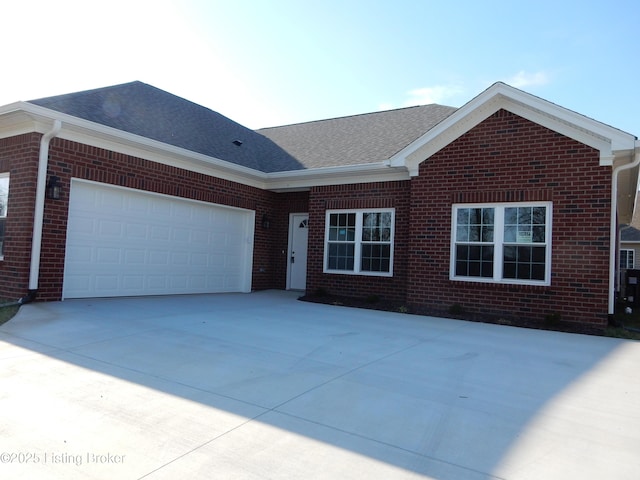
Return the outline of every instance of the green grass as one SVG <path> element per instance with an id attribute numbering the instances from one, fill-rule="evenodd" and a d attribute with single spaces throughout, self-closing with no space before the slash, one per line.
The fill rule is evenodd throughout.
<path id="1" fill-rule="evenodd" d="M 614 319 L 618 326 L 611 326 L 606 328 L 605 333 L 606 336 L 627 339 L 640 340 L 640 308 L 634 307 L 631 314 L 624 313 L 624 305 L 618 306 Z"/>
<path id="2" fill-rule="evenodd" d="M 0 307 L 0 325 L 4 324 L 12 318 L 16 314 L 19 309 L 19 305 L 14 305 L 10 306 Z M 8 301 L 8 300 L 0 298 L 0 305 Z"/>

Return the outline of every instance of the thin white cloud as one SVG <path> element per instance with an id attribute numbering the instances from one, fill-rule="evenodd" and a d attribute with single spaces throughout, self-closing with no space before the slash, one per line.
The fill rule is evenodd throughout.
<path id="1" fill-rule="evenodd" d="M 408 92 L 409 98 L 404 103 L 405 106 L 419 105 L 437 103 L 445 103 L 461 94 L 464 91 L 462 87 L 455 85 L 435 85 L 437 86 L 426 87 L 415 89 Z"/>
<path id="2" fill-rule="evenodd" d="M 406 92 L 406 99 L 398 103 L 386 102 L 378 104 L 378 110 L 381 111 L 414 106 L 418 105 L 437 104 L 454 106 L 458 106 L 467 100 L 463 97 L 465 90 L 461 85 L 449 84 L 451 85 L 436 85 L 427 87 L 417 88 Z"/>
<path id="3" fill-rule="evenodd" d="M 550 83 L 550 78 L 547 72 L 541 71 L 532 73 L 522 70 L 510 78 L 506 80 L 506 83 L 516 88 L 523 88 L 535 86 L 540 86 Z"/>

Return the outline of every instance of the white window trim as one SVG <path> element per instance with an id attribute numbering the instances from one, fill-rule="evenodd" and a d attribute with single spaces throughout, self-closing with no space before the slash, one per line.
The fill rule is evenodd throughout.
<path id="1" fill-rule="evenodd" d="M 632 252 L 631 253 L 632 261 L 632 265 L 631 267 L 627 266 L 627 262 L 625 262 L 625 266 L 620 267 L 626 269 L 634 269 L 635 267 L 635 251 L 634 249 L 626 248 L 622 248 L 621 247 L 620 252 L 621 258 L 623 252 L 627 252 L 625 256 L 625 260 L 628 260 L 629 258 L 628 252 Z"/>
<path id="2" fill-rule="evenodd" d="M 323 273 L 366 276 L 393 277 L 394 250 L 395 236 L 395 208 L 369 208 L 367 209 L 342 209 L 326 210 L 325 219 L 324 253 L 323 264 Z M 360 270 L 362 239 L 363 217 L 363 213 L 391 213 L 391 229 L 390 250 L 390 263 L 389 272 L 378 272 L 364 271 Z M 356 213 L 356 236 L 354 252 L 354 270 L 333 270 L 327 268 L 329 251 L 328 247 L 329 241 L 330 215 L 333 214 L 341 214 L 352 213 Z"/>
<path id="3" fill-rule="evenodd" d="M 450 280 L 479 283 L 497 283 L 502 284 L 551 286 L 552 230 L 552 202 L 505 202 L 503 203 L 461 203 L 452 205 L 451 228 L 450 267 Z M 503 274 L 504 220 L 505 207 L 536 207 L 539 206 L 546 206 L 546 214 L 545 243 L 546 247 L 545 256 L 545 280 L 529 280 L 502 278 Z M 455 272 L 456 268 L 455 262 L 456 244 L 457 208 L 494 208 L 495 213 L 494 222 L 494 261 L 493 278 L 479 277 L 456 276 Z"/>
<path id="4" fill-rule="evenodd" d="M 10 179 L 10 172 L 1 172 L 0 174 L 0 178 L 5 178 Z M 2 252 L 0 250 L 0 261 L 2 261 L 4 260 L 4 256 Z M 6 220 L 7 216 L 6 215 L 1 217 L 0 218 L 2 218 L 6 223 Z M 5 226 L 5 235 L 6 233 L 6 224 Z M 7 214 L 8 216 L 8 208 L 7 210 Z M 9 179 L 9 184 L 10 182 L 10 180 Z"/>

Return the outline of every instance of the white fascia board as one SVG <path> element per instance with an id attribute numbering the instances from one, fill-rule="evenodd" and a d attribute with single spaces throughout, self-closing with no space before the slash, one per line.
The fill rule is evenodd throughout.
<path id="1" fill-rule="evenodd" d="M 396 166 L 406 165 L 412 176 L 417 175 L 421 163 L 499 110 L 504 109 L 582 143 L 590 146 L 600 151 L 600 165 L 611 165 L 616 154 L 630 151 L 635 143 L 635 137 L 629 134 L 502 83 L 497 83 L 473 99 L 422 136 L 399 152 L 390 159 L 391 165 Z"/>
<path id="2" fill-rule="evenodd" d="M 258 188 L 265 189 L 265 174 L 261 172 L 213 157 L 201 154 L 185 149 L 125 132 L 118 131 L 117 137 L 88 134 L 83 131 L 77 131 L 63 121 L 63 128 L 58 136 L 65 139 L 102 148 L 186 170 L 204 174 Z"/>
<path id="3" fill-rule="evenodd" d="M 268 174 L 267 189 L 277 192 L 302 190 L 317 186 L 370 183 L 374 182 L 389 181 L 410 180 L 409 172 L 403 167 L 393 167 L 387 162 L 335 167 L 328 167 L 305 170 L 272 173 Z"/>

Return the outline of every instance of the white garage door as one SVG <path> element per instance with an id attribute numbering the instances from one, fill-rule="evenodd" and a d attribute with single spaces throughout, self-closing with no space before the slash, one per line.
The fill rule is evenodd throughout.
<path id="1" fill-rule="evenodd" d="M 254 212 L 182 199 L 74 179 L 71 186 L 63 292 L 63 298 L 76 298 L 225 292 L 249 292 L 251 287 Z"/>

